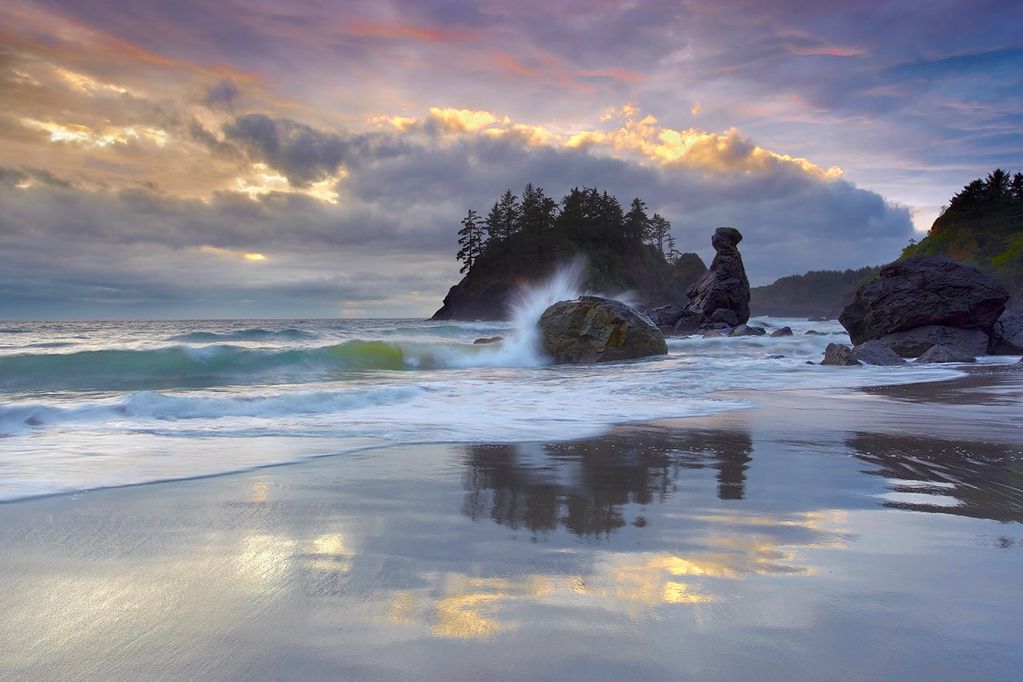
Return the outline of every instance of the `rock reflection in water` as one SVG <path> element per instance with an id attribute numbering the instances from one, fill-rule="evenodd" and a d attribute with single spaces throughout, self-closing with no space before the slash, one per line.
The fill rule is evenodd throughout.
<path id="1" fill-rule="evenodd" d="M 1006 522 L 1023 522 L 1023 448 L 994 444 L 872 434 L 857 434 L 847 439 L 846 444 L 858 458 L 876 467 L 864 473 L 888 478 L 891 492 L 885 499 L 885 506 L 916 511 L 939 512 Z"/>
<path id="2" fill-rule="evenodd" d="M 560 526 L 580 536 L 606 535 L 630 522 L 622 510 L 629 502 L 641 505 L 667 501 L 676 491 L 676 483 L 683 470 L 715 468 L 719 500 L 742 500 L 745 496 L 745 479 L 753 449 L 749 434 L 740 432 L 702 431 L 675 432 L 645 433 L 643 438 L 631 438 L 628 432 L 591 440 L 543 445 L 479 445 L 467 447 L 463 512 L 475 521 L 488 516 L 496 523 L 515 529 L 525 528 L 535 533 L 550 531 Z M 637 516 L 630 521 L 637 526 L 645 525 L 645 517 Z"/>

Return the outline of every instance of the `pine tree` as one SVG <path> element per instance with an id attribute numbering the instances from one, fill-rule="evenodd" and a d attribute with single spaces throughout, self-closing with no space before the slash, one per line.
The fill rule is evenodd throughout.
<path id="1" fill-rule="evenodd" d="M 460 248 L 456 257 L 463 264 L 459 272 L 464 273 L 472 268 L 482 254 L 485 248 L 485 236 L 483 227 L 475 210 L 470 209 L 461 223 L 462 227 L 458 232 L 458 244 Z"/>
<path id="2" fill-rule="evenodd" d="M 985 183 L 985 198 L 990 201 L 995 202 L 1000 202 L 1009 197 L 1010 189 L 1010 177 L 1009 173 L 1002 169 L 998 168 L 988 174 Z"/>
<path id="3" fill-rule="evenodd" d="M 519 226 L 519 216 L 520 212 L 519 208 L 518 199 L 509 188 L 502 196 L 498 203 L 501 238 L 507 242 L 516 231 Z"/>
<path id="4" fill-rule="evenodd" d="M 626 239 L 633 244 L 640 244 L 650 236 L 651 232 L 651 222 L 646 213 L 646 204 L 638 197 L 632 200 L 629 211 L 624 217 L 624 230 Z"/>
<path id="5" fill-rule="evenodd" d="M 1018 202 L 1023 201 L 1023 173 L 1017 171 L 1014 175 L 1010 184 L 1010 188 L 1012 193 L 1013 199 Z"/>
<path id="6" fill-rule="evenodd" d="M 669 221 L 659 214 L 655 213 L 650 220 L 650 226 L 649 230 L 650 240 L 658 248 L 662 255 L 666 255 L 665 247 L 671 237 L 670 231 L 671 225 Z M 668 252 L 672 247 L 668 244 Z M 669 244 L 674 244 L 673 239 Z"/>
<path id="7" fill-rule="evenodd" d="M 675 239 L 669 232 L 665 239 L 665 245 L 667 249 L 666 257 L 669 263 L 673 265 L 677 264 L 682 254 L 677 249 Z"/>

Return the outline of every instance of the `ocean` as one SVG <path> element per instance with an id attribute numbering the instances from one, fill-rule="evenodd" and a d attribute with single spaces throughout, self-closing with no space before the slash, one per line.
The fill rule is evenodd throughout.
<path id="1" fill-rule="evenodd" d="M 828 342 L 849 342 L 838 323 L 756 317 L 752 322 L 772 329 L 788 324 L 795 332 L 792 337 L 668 338 L 668 356 L 629 362 L 583 366 L 553 366 L 541 353 L 535 320 L 548 304 L 574 295 L 568 282 L 555 282 L 524 294 L 510 322 L 441 322 L 418 320 L 244 320 L 0 322 L 0 501 L 72 491 L 212 475 L 395 444 L 552 442 L 600 435 L 616 424 L 688 417 L 755 406 L 721 393 L 735 389 L 754 389 L 768 401 L 774 391 L 942 380 L 958 375 L 954 368 L 927 366 L 837 368 L 817 365 Z M 474 339 L 503 335 L 503 342 L 478 346 Z"/>

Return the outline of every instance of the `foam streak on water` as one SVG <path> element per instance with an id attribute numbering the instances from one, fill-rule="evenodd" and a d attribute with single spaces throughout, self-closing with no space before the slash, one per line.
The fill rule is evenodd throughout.
<path id="1" fill-rule="evenodd" d="M 776 390 L 916 381 L 952 377 L 957 371 L 946 367 L 840 368 L 815 366 L 827 342 L 848 340 L 836 323 L 761 319 L 762 324 L 793 326 L 793 337 L 671 338 L 667 358 L 593 366 L 551 366 L 541 352 L 536 321 L 548 304 L 578 295 L 582 263 L 560 272 L 551 282 L 522 293 L 510 322 L 443 323 L 409 320 L 185 321 L 169 322 L 0 322 L 0 501 L 33 495 L 212 474 L 392 443 L 558 440 L 598 435 L 617 423 L 699 415 L 751 405 L 712 396 L 727 389 Z M 506 338 L 501 344 L 473 345 L 474 338 L 498 335 Z M 804 335 L 811 327 L 825 335 Z"/>

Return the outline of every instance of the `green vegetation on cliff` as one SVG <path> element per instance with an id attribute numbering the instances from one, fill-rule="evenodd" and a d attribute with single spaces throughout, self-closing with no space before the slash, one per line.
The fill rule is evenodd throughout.
<path id="1" fill-rule="evenodd" d="M 507 190 L 494 204 L 485 219 L 471 209 L 460 224 L 458 260 L 466 277 L 450 291 L 435 319 L 477 319 L 506 317 L 507 304 L 517 285 L 548 277 L 556 267 L 583 255 L 586 260 L 585 287 L 591 291 L 608 292 L 633 291 L 649 306 L 685 298 L 685 291 L 707 269 L 696 254 L 679 254 L 670 231 L 671 223 L 658 214 L 648 215 L 646 203 L 636 197 L 626 211 L 615 196 L 595 188 L 574 188 L 557 203 L 540 188 L 529 183 L 519 197 Z"/>
<path id="2" fill-rule="evenodd" d="M 1016 296 L 1023 296 L 1023 173 L 1012 174 L 997 168 L 985 178 L 974 180 L 953 196 L 924 239 L 905 248 L 901 258 L 917 255 L 944 255 L 991 272 Z M 751 288 L 751 311 L 756 315 L 835 317 L 852 301 L 855 291 L 860 285 L 877 276 L 880 267 L 866 267 L 855 270 L 837 271 L 812 271 L 805 274 L 783 277 L 770 285 Z"/>
<path id="3" fill-rule="evenodd" d="M 1023 294 L 1023 173 L 1012 174 L 997 168 L 985 178 L 972 181 L 956 194 L 934 223 L 927 236 L 917 244 L 912 244 L 903 251 L 902 257 L 917 255 L 944 255 L 979 267 L 992 273 L 1015 295 Z"/>
<path id="4" fill-rule="evenodd" d="M 751 299 L 750 306 L 752 314 L 795 317 L 818 317 L 835 318 L 853 300 L 857 287 L 876 276 L 880 268 L 876 266 L 842 271 L 811 271 L 802 275 L 793 275 L 781 278 L 770 285 L 751 288 Z"/>

